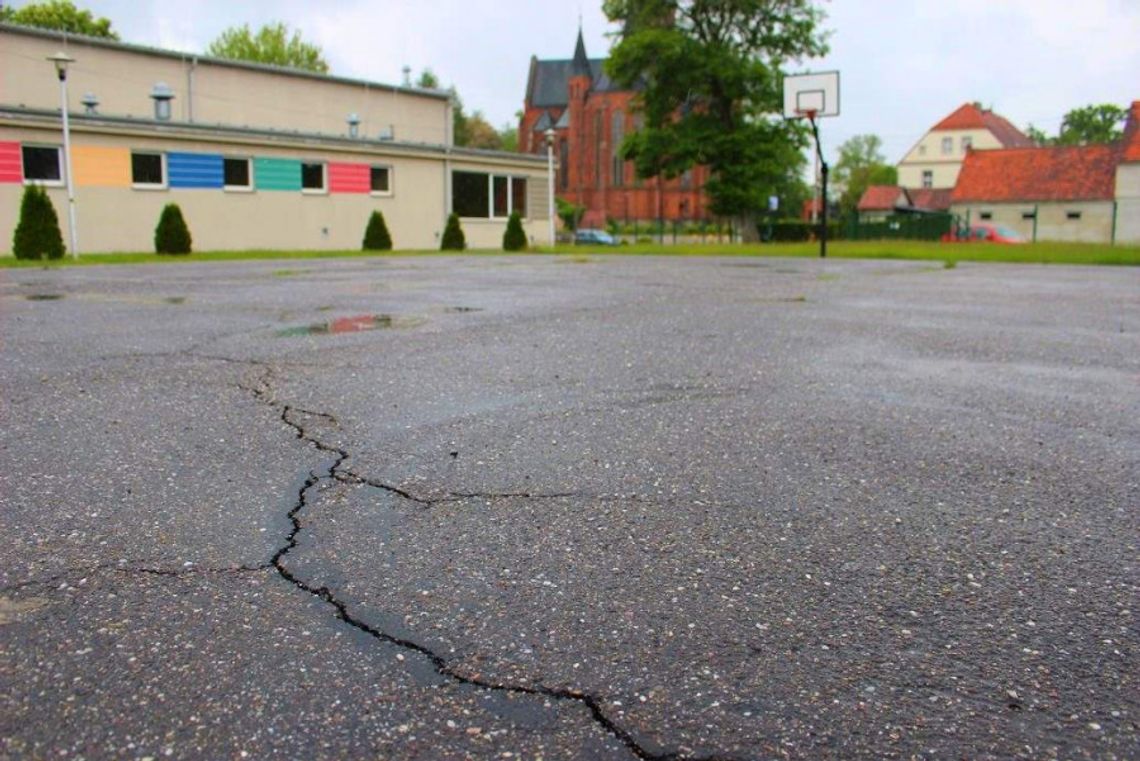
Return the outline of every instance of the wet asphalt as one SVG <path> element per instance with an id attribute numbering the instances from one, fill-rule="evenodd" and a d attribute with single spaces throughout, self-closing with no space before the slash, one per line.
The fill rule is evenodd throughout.
<path id="1" fill-rule="evenodd" d="M 1140 758 L 1140 273 L 1137 269 L 825 260 L 581 256 L 476 256 L 0 270 L 0 746 L 4 758 L 841 759 Z"/>

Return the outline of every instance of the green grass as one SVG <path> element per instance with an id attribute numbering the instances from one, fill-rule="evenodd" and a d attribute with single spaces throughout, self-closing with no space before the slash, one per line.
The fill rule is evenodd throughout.
<path id="1" fill-rule="evenodd" d="M 979 243 L 947 243 L 903 241 L 854 242 L 837 241 L 828 245 L 829 257 L 845 259 L 885 259 L 951 262 L 996 262 L 1050 264 L 1114 265 L 1140 266 L 1140 246 L 1113 246 L 1098 244 L 1038 243 L 1017 246 Z M 97 254 L 83 255 L 77 261 L 70 258 L 48 262 L 46 266 L 77 266 L 112 264 L 175 264 L 197 262 L 252 260 L 294 260 L 344 258 L 453 255 L 454 252 L 424 251 L 367 252 L 357 251 L 219 251 L 177 256 L 135 253 Z M 792 257 L 818 257 L 819 244 L 799 243 L 754 245 L 709 243 L 688 245 L 635 244 L 602 250 L 592 248 L 568 246 L 533 250 L 529 253 L 550 253 L 569 256 L 572 262 L 584 261 L 588 255 Z M 0 257 L 0 267 L 43 267 L 43 262 Z M 470 254 L 505 254 L 501 251 L 471 251 Z M 291 270 L 278 270 L 282 278 L 296 273 Z M 511 256 L 528 256 L 525 252 Z"/>

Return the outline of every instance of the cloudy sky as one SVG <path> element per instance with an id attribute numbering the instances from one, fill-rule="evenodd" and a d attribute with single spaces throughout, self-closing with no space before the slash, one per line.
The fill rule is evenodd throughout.
<path id="1" fill-rule="evenodd" d="M 823 124 L 825 145 L 833 159 L 834 147 L 850 136 L 872 132 L 883 138 L 888 160 L 897 162 L 927 128 L 964 102 L 977 101 L 992 107 L 1022 128 L 1031 123 L 1054 133 L 1064 113 L 1075 106 L 1107 102 L 1123 106 L 1140 96 L 1140 0 L 834 0 L 824 3 L 832 50 L 827 58 L 791 66 L 792 70 L 841 70 L 842 115 Z M 199 52 L 227 26 L 282 20 L 322 47 L 334 73 L 385 82 L 399 83 L 403 66 L 433 69 L 445 84 L 455 84 L 468 110 L 481 109 L 496 126 L 511 121 L 522 105 L 530 56 L 570 58 L 580 17 L 590 56 L 604 56 L 612 40 L 598 0 L 558 2 L 550 0 L 162 0 L 77 0 L 77 4 L 111 19 L 125 41 Z"/>

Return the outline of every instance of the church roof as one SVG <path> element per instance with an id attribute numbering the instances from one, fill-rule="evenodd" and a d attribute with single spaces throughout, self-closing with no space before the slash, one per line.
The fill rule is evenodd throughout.
<path id="1" fill-rule="evenodd" d="M 587 58 L 583 37 L 579 30 L 573 59 L 542 60 L 532 57 L 526 92 L 526 107 L 543 108 L 562 108 L 569 104 L 569 80 L 575 76 L 589 76 L 591 80 L 591 91 L 596 92 L 622 91 L 626 89 L 613 82 L 604 70 L 605 58 Z"/>

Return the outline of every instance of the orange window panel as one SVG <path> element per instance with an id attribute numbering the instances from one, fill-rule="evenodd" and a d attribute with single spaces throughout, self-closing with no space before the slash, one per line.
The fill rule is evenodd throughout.
<path id="1" fill-rule="evenodd" d="M 131 186 L 130 154 L 128 149 L 113 147 L 89 146 L 72 146 L 72 164 L 77 186 L 97 186 L 126 188 Z"/>

